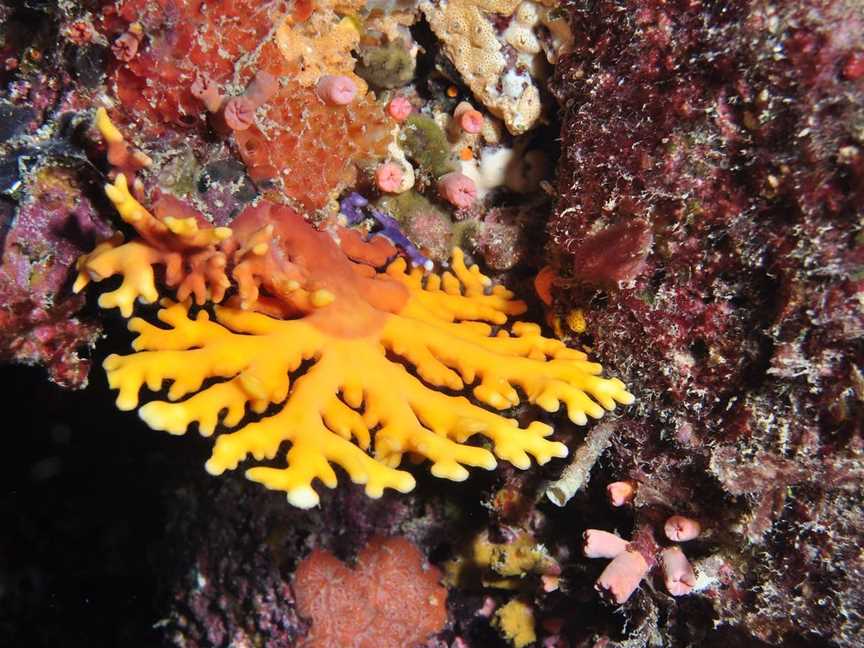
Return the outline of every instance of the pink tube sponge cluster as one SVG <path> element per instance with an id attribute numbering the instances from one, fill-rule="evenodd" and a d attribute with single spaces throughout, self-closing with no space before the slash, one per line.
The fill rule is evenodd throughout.
<path id="1" fill-rule="evenodd" d="M 632 541 L 628 541 L 613 533 L 596 529 L 587 529 L 583 534 L 583 554 L 588 558 L 612 559 L 595 582 L 595 588 L 605 598 L 619 605 L 625 603 L 635 591 L 643 579 L 647 577 L 658 564 L 661 568 L 666 589 L 672 596 L 682 596 L 690 593 L 696 585 L 695 571 L 681 548 L 677 544 L 660 549 L 654 539 L 654 534 L 650 526 L 642 526 Z M 679 515 L 667 517 L 663 526 L 666 537 L 675 542 L 684 542 L 697 538 L 701 531 L 701 526 L 697 520 Z M 612 506 L 621 506 L 636 492 L 632 482 L 615 482 L 606 487 Z"/>
<path id="2" fill-rule="evenodd" d="M 695 572 L 681 548 L 676 545 L 665 549 L 661 552 L 660 561 L 664 576 L 664 583 L 668 592 L 674 596 L 682 596 L 691 592 L 696 582 Z"/>
<path id="3" fill-rule="evenodd" d="M 596 582 L 595 587 L 601 594 L 620 605 L 627 601 L 650 570 L 650 566 L 640 552 L 628 549 L 617 555 L 606 567 Z"/>
<path id="4" fill-rule="evenodd" d="M 626 550 L 628 542 L 615 534 L 605 531 L 594 529 L 587 529 L 583 535 L 584 542 L 583 551 L 584 555 L 589 558 L 605 558 L 610 559 L 614 558 Z"/>
<path id="5" fill-rule="evenodd" d="M 664 530 L 667 537 L 671 540 L 677 542 L 684 542 L 697 538 L 701 531 L 701 526 L 697 520 L 679 515 L 675 515 L 668 518 L 664 526 Z"/>
<path id="6" fill-rule="evenodd" d="M 636 492 L 635 486 L 632 482 L 626 481 L 611 482 L 607 487 L 607 494 L 612 505 L 616 507 L 619 507 L 631 502 L 635 496 Z"/>
<path id="7" fill-rule="evenodd" d="M 278 83 L 274 77 L 268 73 L 262 71 L 257 74 L 246 90 L 245 95 L 229 99 L 224 106 L 224 119 L 227 126 L 234 131 L 241 131 L 249 129 L 254 123 L 255 111 L 272 97 L 278 89 Z"/>

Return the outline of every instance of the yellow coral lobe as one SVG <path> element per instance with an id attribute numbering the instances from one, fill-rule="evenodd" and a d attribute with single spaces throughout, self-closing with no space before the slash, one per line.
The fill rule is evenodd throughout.
<path id="1" fill-rule="evenodd" d="M 96 110 L 95 124 L 100 133 L 107 143 L 112 144 L 120 143 L 124 140 L 123 136 L 110 119 L 105 108 L 101 107 Z"/>
<path id="2" fill-rule="evenodd" d="M 578 308 L 570 311 L 567 316 L 567 324 L 571 331 L 575 333 L 583 333 L 587 328 L 587 324 L 584 312 L 583 310 Z"/>
<path id="3" fill-rule="evenodd" d="M 171 217 L 167 217 L 162 220 L 173 234 L 191 234 L 198 231 L 197 223 L 193 217 L 181 219 Z"/>
<path id="4" fill-rule="evenodd" d="M 122 239 L 116 238 L 100 244 L 91 254 L 81 257 L 78 262 L 79 272 L 73 289 L 76 293 L 89 284 L 90 280 L 100 281 L 116 274 L 122 274 L 123 280 L 119 288 L 101 295 L 98 302 L 101 308 L 118 308 L 124 317 L 131 317 L 136 299 L 144 303 L 154 303 L 158 298 L 158 291 L 155 284 L 153 265 L 160 262 L 161 254 L 152 248 L 137 241 L 121 244 Z"/>
<path id="5" fill-rule="evenodd" d="M 320 289 L 311 294 L 311 303 L 317 308 L 321 308 L 330 304 L 335 300 L 335 295 L 331 292 L 324 289 Z"/>

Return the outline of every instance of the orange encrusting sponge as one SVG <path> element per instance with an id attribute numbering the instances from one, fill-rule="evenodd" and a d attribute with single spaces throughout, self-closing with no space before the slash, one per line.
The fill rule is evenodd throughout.
<path id="1" fill-rule="evenodd" d="M 300 644 L 305 648 L 401 648 L 418 645 L 444 628 L 447 620 L 447 589 L 440 585 L 441 573 L 437 568 L 425 565 L 423 555 L 410 541 L 402 537 L 386 538 L 374 537 L 359 554 L 355 568 L 351 569 L 331 554 L 322 550 L 315 550 L 299 564 L 294 576 L 293 585 L 299 614 L 313 622 L 308 635 Z"/>
<path id="2" fill-rule="evenodd" d="M 274 180 L 284 193 L 307 208 L 318 208 L 324 205 L 335 187 L 346 186 L 355 180 L 355 161 L 385 157 L 391 140 L 391 127 L 381 107 L 370 93 L 345 106 L 329 106 L 317 97 L 314 89 L 292 83 L 282 89 L 262 108 L 259 123 L 246 130 L 236 132 L 235 137 L 241 154 L 254 181 Z"/>

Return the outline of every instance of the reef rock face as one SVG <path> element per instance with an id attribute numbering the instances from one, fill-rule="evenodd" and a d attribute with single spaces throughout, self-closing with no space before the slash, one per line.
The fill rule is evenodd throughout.
<path id="1" fill-rule="evenodd" d="M 854 646 L 861 639 L 864 520 L 861 506 L 864 333 L 861 218 L 864 201 L 864 70 L 864 13 L 858 2 L 668 2 L 569 2 L 575 50 L 560 62 L 553 85 L 562 106 L 562 152 L 558 185 L 561 196 L 548 228 L 557 274 L 554 292 L 558 308 L 583 307 L 590 341 L 603 362 L 625 377 L 639 401 L 618 425 L 617 478 L 640 481 L 635 514 L 663 506 L 713 518 L 716 555 L 724 555 L 729 585 L 715 593 L 713 615 L 765 641 L 778 642 L 790 635 L 830 638 L 839 645 Z"/>
<path id="2" fill-rule="evenodd" d="M 27 185 L 26 197 L 17 208 L 10 205 L 0 219 L 0 239 L 2 246 L 0 252 L 0 359 L 46 366 L 51 379 L 62 386 L 76 388 L 86 386 L 90 363 L 77 352 L 94 344 L 101 328 L 93 322 L 84 322 L 73 316 L 82 307 L 83 299 L 63 294 L 70 267 L 96 234 L 107 231 L 105 224 L 95 215 L 91 203 L 83 196 L 66 169 L 48 166 L 36 173 Z"/>

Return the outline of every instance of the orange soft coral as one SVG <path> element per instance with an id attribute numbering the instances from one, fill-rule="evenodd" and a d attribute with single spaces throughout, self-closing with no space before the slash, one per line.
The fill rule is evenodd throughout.
<path id="1" fill-rule="evenodd" d="M 299 613 L 313 621 L 309 634 L 301 645 L 308 648 L 403 648 L 416 645 L 442 629 L 446 621 L 446 589 L 439 584 L 441 574 L 436 568 L 423 565 L 423 556 L 413 544 L 403 537 L 386 539 L 374 537 L 357 558 L 356 568 L 350 569 L 327 551 L 316 550 L 299 565 L 293 583 Z"/>
<path id="2" fill-rule="evenodd" d="M 226 254 L 217 246 L 231 236 L 230 228 L 212 226 L 200 213 L 170 195 L 158 195 L 152 212 L 143 206 L 130 191 L 125 173 L 117 173 L 118 169 L 128 169 L 128 154 L 112 160 L 118 167 L 114 182 L 105 186 L 106 194 L 115 206 L 122 219 L 136 230 L 142 240 L 125 243 L 120 235 L 102 243 L 90 254 L 78 260 L 79 274 L 74 289 L 79 292 L 93 279 L 98 281 L 119 272 L 125 278 L 120 287 L 100 297 L 100 305 L 105 308 L 118 307 L 125 317 L 131 316 L 135 299 L 151 304 L 158 297 L 153 266 L 164 266 L 165 283 L 175 291 L 181 301 L 193 296 L 198 305 L 210 300 L 221 301 L 230 282 L 226 274 Z M 96 125 L 111 149 L 128 153 L 128 147 L 122 136 L 110 121 L 104 108 L 99 108 L 96 115 Z"/>
<path id="3" fill-rule="evenodd" d="M 214 475 L 234 468 L 251 455 L 259 461 L 274 458 L 282 447 L 289 447 L 285 464 L 250 467 L 246 477 L 287 494 L 290 503 L 306 509 L 319 503 L 313 480 L 335 488 L 337 464 L 373 498 L 389 487 L 406 493 L 415 486 L 412 474 L 399 469 L 405 454 L 430 460 L 432 475 L 457 481 L 468 478 L 466 467 L 495 468 L 495 456 L 525 470 L 530 464 L 529 454 L 540 464 L 568 453 L 564 444 L 547 440 L 554 430 L 538 420 L 523 427 L 502 412 L 526 401 L 551 412 L 564 403 L 571 420 L 579 425 L 633 399 L 620 380 L 600 378 L 601 367 L 559 341 L 543 337 L 537 325 L 517 321 L 505 329 L 509 317 L 523 313 L 526 306 L 482 274 L 477 266 L 466 267 L 461 250 L 453 250 L 452 272 L 427 275 L 398 258 L 383 271 L 376 267 L 386 246 L 359 240 L 344 230 L 318 231 L 292 209 L 264 201 L 247 209 L 227 228 L 210 228 L 192 217 L 153 216 L 127 192 L 122 174 L 106 191 L 123 218 L 138 230 L 143 241 L 105 243 L 80 261 L 77 288 L 118 274 L 123 276 L 122 287 L 101 297 L 102 307 L 118 306 L 127 317 L 136 297 L 148 303 L 157 299 L 152 266 L 163 262 L 169 287 L 178 287 L 178 298 L 194 294 L 199 301 L 222 302 L 229 275 L 235 289 L 223 305 L 190 317 L 188 303 L 165 303 L 158 316 L 167 329 L 134 317 L 128 327 L 138 334 L 131 356 L 109 356 L 104 365 L 121 410 L 137 408 L 141 387 L 158 390 L 169 380 L 168 401 L 149 402 L 138 413 L 153 428 L 181 435 L 195 423 L 203 435 L 211 435 L 219 423 L 238 430 L 218 437 L 206 469 Z M 475 435 L 486 438 L 484 446 L 467 443 Z M 249 411 L 258 416 L 240 426 Z M 451 393 L 470 392 L 475 401 Z M 335 241 L 342 234 L 344 248 Z"/>

